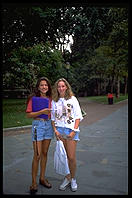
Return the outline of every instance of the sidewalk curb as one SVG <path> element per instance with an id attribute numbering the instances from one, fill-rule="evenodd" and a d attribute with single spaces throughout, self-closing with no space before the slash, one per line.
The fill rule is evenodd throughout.
<path id="1" fill-rule="evenodd" d="M 115 104 L 118 104 L 129 100 L 127 99 L 120 101 Z"/>
<path id="2" fill-rule="evenodd" d="M 29 129 L 33 126 L 31 125 L 26 125 L 28 126 L 15 127 L 9 128 L 5 128 L 4 127 L 3 132 L 11 131 L 14 130 L 12 131 L 16 130 L 14 131 L 20 130 Z"/>

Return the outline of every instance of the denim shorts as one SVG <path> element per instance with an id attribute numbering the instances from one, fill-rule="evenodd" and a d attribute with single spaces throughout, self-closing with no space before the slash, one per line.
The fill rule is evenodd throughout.
<path id="1" fill-rule="evenodd" d="M 54 137 L 54 133 L 53 128 L 51 122 L 51 120 L 45 120 L 47 121 L 39 120 L 33 120 L 32 123 L 32 141 L 38 140 L 36 141 L 41 141 L 45 139 L 52 139 Z"/>
<path id="2" fill-rule="evenodd" d="M 57 131 L 61 134 L 63 138 L 67 139 L 66 136 L 70 134 L 71 131 L 74 131 L 72 129 L 63 127 L 56 127 Z M 73 140 L 79 141 L 80 140 L 79 137 L 79 132 L 75 132 L 75 137 L 74 135 Z"/>

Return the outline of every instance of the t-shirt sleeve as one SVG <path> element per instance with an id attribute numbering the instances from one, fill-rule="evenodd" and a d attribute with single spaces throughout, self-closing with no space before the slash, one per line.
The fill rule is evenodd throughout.
<path id="1" fill-rule="evenodd" d="M 52 109 L 51 114 L 51 120 L 53 120 L 54 122 L 55 118 L 55 104 L 53 100 L 52 99 L 51 106 Z"/>
<path id="2" fill-rule="evenodd" d="M 75 121 L 76 119 L 80 119 L 80 122 L 83 118 L 82 113 L 81 114 L 81 109 L 78 101 L 76 97 L 74 96 L 72 97 L 73 101 L 74 115 L 74 117 Z"/>
<path id="3" fill-rule="evenodd" d="M 27 106 L 26 113 L 28 113 L 32 112 L 32 99 L 30 99 Z"/>

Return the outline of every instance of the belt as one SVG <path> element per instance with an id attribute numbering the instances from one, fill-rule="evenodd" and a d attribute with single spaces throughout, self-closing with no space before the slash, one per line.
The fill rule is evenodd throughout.
<path id="1" fill-rule="evenodd" d="M 48 121 L 50 119 L 39 118 L 35 118 L 35 120 Z"/>

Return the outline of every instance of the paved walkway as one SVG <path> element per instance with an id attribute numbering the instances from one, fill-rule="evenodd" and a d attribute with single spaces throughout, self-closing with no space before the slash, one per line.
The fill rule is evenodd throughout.
<path id="1" fill-rule="evenodd" d="M 48 159 L 46 173 L 47 178 L 51 182 L 53 187 L 51 189 L 47 189 L 39 185 L 37 194 L 40 195 L 124 195 L 128 194 L 128 102 L 126 101 L 118 104 L 110 105 L 102 105 L 90 102 L 86 104 L 82 97 L 79 102 L 86 111 L 87 115 L 80 125 L 81 132 L 80 133 L 80 140 L 77 145 L 77 171 L 76 176 L 78 184 L 78 190 L 72 193 L 69 187 L 66 191 L 59 191 L 58 187 L 62 181 L 63 176 L 56 174 L 53 168 L 53 158 L 56 141 L 54 138 L 51 143 L 48 155 Z M 3 132 L 3 193 L 6 194 L 29 195 L 29 187 L 31 183 L 31 168 L 33 152 L 30 132 L 30 129 L 22 130 L 18 131 Z M 39 172 L 38 174 L 38 180 L 39 178 Z"/>

